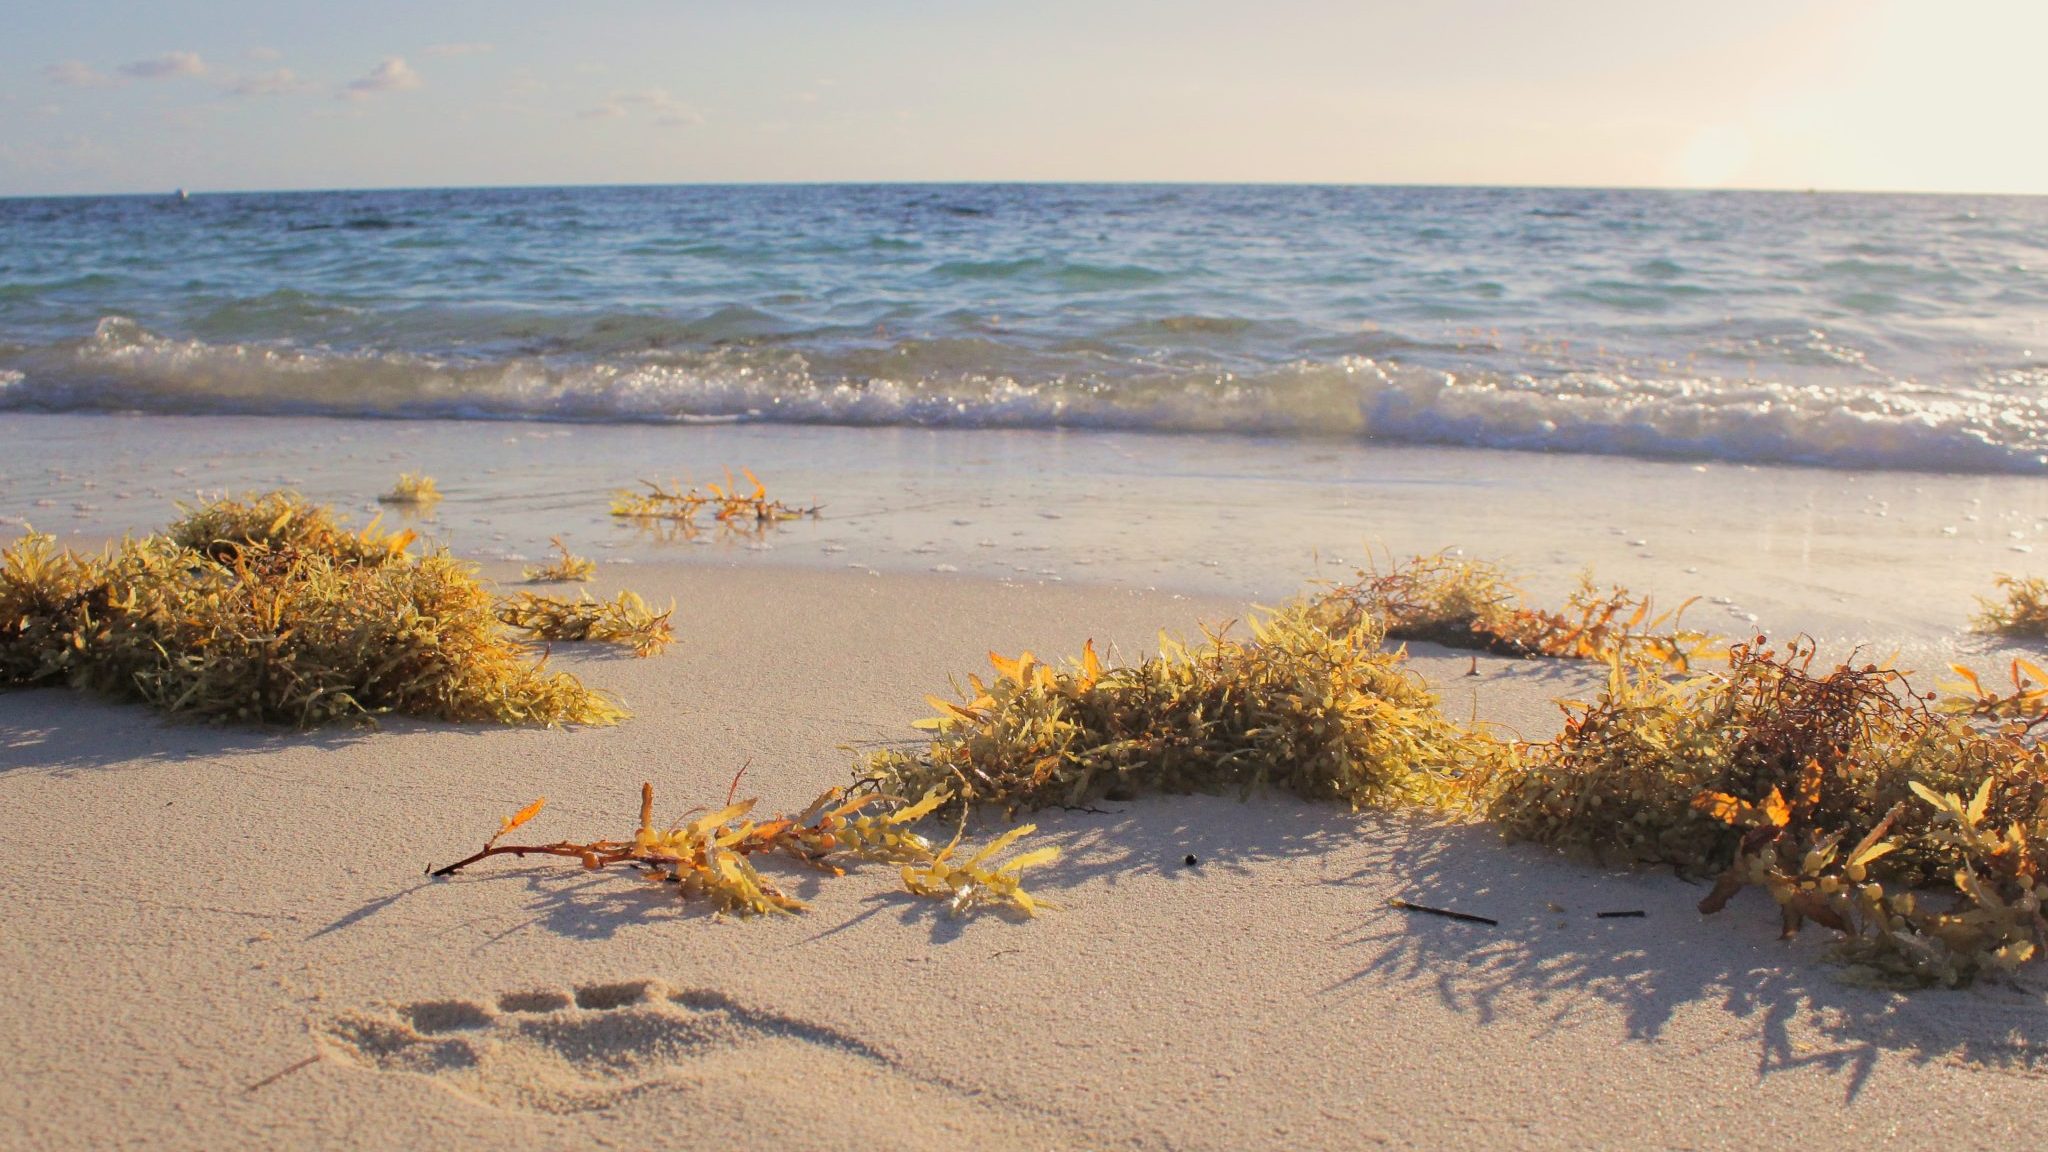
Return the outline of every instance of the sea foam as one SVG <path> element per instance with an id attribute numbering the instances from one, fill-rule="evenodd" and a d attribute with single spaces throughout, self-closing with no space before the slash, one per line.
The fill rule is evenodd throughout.
<path id="1" fill-rule="evenodd" d="M 0 410 L 84 410 L 627 422 L 756 421 L 973 428 L 1060 428 L 1350 438 L 1389 442 L 1875 468 L 2028 473 L 2048 471 L 2048 403 L 2037 381 L 1996 381 L 1977 389 L 1821 385 L 1695 376 L 1645 376 L 1576 372 L 1547 375 L 1456 372 L 1367 356 L 1295 362 L 1255 374 L 1188 364 L 1108 377 L 1068 376 L 1034 379 L 964 368 L 957 358 L 907 344 L 895 358 L 902 374 L 854 376 L 787 349 L 741 347 L 602 358 L 526 356 L 464 358 L 166 338 L 119 318 L 107 318 L 89 341 L 0 375 Z"/>

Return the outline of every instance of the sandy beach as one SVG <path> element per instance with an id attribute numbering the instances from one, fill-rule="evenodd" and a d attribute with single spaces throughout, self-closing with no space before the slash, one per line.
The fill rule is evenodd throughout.
<path id="1" fill-rule="evenodd" d="M 1994 1149 L 2029 1147 L 2048 1129 L 2048 163 L 2037 147 L 2042 3 L 1292 4 L 413 4 L 117 0 L 16 6 L 0 39 L 0 1152 L 1109 1150 Z"/>
<path id="2" fill-rule="evenodd" d="M 994 915 L 962 920 L 902 893 L 890 868 L 867 866 L 834 883 L 781 868 L 808 912 L 740 922 L 679 904 L 670 890 L 556 861 L 493 860 L 445 881 L 422 873 L 468 853 L 512 810 L 547 795 L 536 839 L 628 832 L 641 780 L 653 781 L 661 813 L 718 801 L 743 765 L 742 793 L 780 810 L 847 778 L 854 751 L 909 737 L 924 693 L 982 664 L 987 650 L 1072 653 L 1087 639 L 1128 656 L 1244 609 L 1232 600 L 1126 589 L 767 565 L 746 554 L 721 563 L 612 566 L 599 583 L 678 602 L 676 648 L 644 662 L 560 647 L 553 658 L 633 711 L 617 729 L 535 732 L 401 721 L 305 734 L 171 724 L 146 711 L 52 690 L 0 694 L 0 879 L 6 902 L 0 1043 L 11 1071 L 0 1122 L 9 1147 L 635 1147 L 676 1140 L 744 1147 L 977 1147 L 1752 1146 L 1761 1140 L 1831 1147 L 2023 1140 L 2040 1125 L 2048 1003 L 2011 985 L 1903 994 L 1847 986 L 1823 960 L 1824 932 L 1784 945 L 1760 892 L 1711 920 L 1693 910 L 1701 890 L 1666 875 L 1602 870 L 1471 827 L 1314 806 L 1286 797 L 1155 797 L 1039 816 L 1044 837 L 1067 851 L 1033 889 L 1063 906 L 1025 923 Z M 1539 737 L 1557 727 L 1555 699 L 1587 688 L 1581 667 L 1481 657 L 1417 647 L 1414 665 L 1457 710 Z M 1488 916 L 1494 927 L 1400 912 L 1391 897 Z"/>

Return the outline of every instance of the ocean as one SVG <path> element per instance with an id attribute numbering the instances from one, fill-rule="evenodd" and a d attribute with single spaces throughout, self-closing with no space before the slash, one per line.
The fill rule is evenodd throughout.
<path id="1" fill-rule="evenodd" d="M 2048 465 L 2048 198 L 1395 187 L 939 185 L 489 189 L 0 200 L 0 411 L 186 413 L 616 423 L 732 422 L 1218 434 L 1887 470 L 2040 474 Z"/>

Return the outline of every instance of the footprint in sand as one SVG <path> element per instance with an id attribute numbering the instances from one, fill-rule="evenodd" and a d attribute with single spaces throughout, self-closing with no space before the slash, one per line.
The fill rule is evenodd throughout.
<path id="1" fill-rule="evenodd" d="M 537 990 L 508 993 L 487 1004 L 466 1000 L 431 1000 L 399 1005 L 386 1014 L 348 1014 L 317 1027 L 324 1046 L 345 1062 L 380 1070 L 421 1074 L 468 1098 L 484 1104 L 547 1113 L 575 1112 L 608 1107 L 630 1096 L 675 1085 L 760 1045 L 796 1045 L 812 1054 L 863 1066 L 872 1073 L 897 1073 L 893 1063 L 869 1045 L 826 1026 L 743 1005 L 714 990 L 675 990 L 653 980 L 577 987 L 572 991 Z"/>

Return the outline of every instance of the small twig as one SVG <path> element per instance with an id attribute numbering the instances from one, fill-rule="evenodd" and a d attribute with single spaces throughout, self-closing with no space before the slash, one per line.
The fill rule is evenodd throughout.
<path id="1" fill-rule="evenodd" d="M 246 1087 L 244 1092 L 253 1093 L 295 1072 L 303 1069 L 319 1061 L 320 1055 L 315 1053 L 268 1076 Z"/>
<path id="2" fill-rule="evenodd" d="M 1625 918 L 1645 918 L 1647 913 L 1643 910 L 1624 910 L 1622 911 L 1604 911 L 1596 914 L 1596 918 L 1606 919 Z"/>
<path id="3" fill-rule="evenodd" d="M 1391 898 L 1387 901 L 1389 906 L 1397 909 L 1428 914 L 1465 922 L 1477 923 L 1489 926 L 1498 926 L 1498 921 L 1491 918 L 1439 908 L 1421 905 L 1397 898 Z"/>

